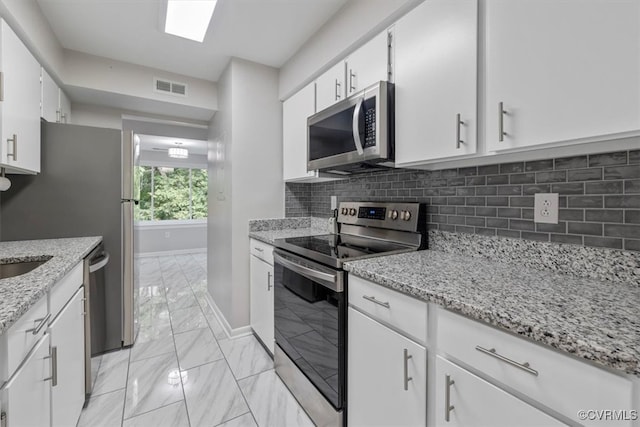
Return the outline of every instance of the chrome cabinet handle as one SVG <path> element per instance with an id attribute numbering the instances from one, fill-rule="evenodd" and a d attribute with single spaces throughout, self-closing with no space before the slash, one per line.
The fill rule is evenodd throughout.
<path id="1" fill-rule="evenodd" d="M 446 374 L 445 377 L 445 421 L 450 423 L 450 412 L 455 409 L 455 406 L 450 404 L 450 390 L 451 386 L 455 384 L 455 381 L 451 380 L 450 374 Z"/>
<path id="2" fill-rule="evenodd" d="M 340 91 L 341 85 L 338 80 L 337 78 L 335 81 L 335 100 L 337 100 L 341 99 Z"/>
<path id="3" fill-rule="evenodd" d="M 357 101 L 354 111 L 352 123 L 352 131 L 355 145 L 358 155 L 363 156 L 364 151 L 360 137 L 359 130 L 359 117 L 362 107 L 364 103 L 364 98 L 362 98 Z"/>
<path id="4" fill-rule="evenodd" d="M 4 101 L 4 73 L 2 72 L 0 72 L 0 101 Z"/>
<path id="5" fill-rule="evenodd" d="M 33 335 L 37 335 L 40 331 L 47 323 L 51 316 L 49 313 L 46 317 L 39 319 L 34 320 L 34 322 L 39 322 L 37 326 L 33 328 L 26 330 L 25 333 L 29 333 L 30 331 Z"/>
<path id="6" fill-rule="evenodd" d="M 412 357 L 413 356 L 408 354 L 408 349 L 405 348 L 403 352 L 404 360 L 404 390 L 408 392 L 408 383 L 414 379 L 408 375 L 408 362 Z"/>
<path id="7" fill-rule="evenodd" d="M 8 153 L 7 151 L 7 157 L 11 156 L 15 162 L 16 160 L 17 162 L 17 135 L 15 134 L 13 134 L 13 138 L 11 138 L 7 139 L 7 142 L 13 142 L 13 153 Z"/>
<path id="8" fill-rule="evenodd" d="M 61 112 L 60 110 L 56 110 L 56 122 L 60 123 L 61 121 Z"/>
<path id="9" fill-rule="evenodd" d="M 271 281 L 272 279 L 272 273 L 270 272 L 268 272 L 268 276 L 267 289 L 269 292 L 272 287 Z"/>
<path id="10" fill-rule="evenodd" d="M 68 115 L 64 114 L 61 114 L 61 123 L 65 123 L 67 122 L 66 120 L 66 116 Z"/>
<path id="11" fill-rule="evenodd" d="M 350 93 L 351 93 L 356 90 L 356 88 L 353 83 L 355 76 L 356 78 L 355 72 L 354 74 L 351 68 L 349 71 L 349 89 Z"/>
<path id="12" fill-rule="evenodd" d="M 464 142 L 464 141 L 460 139 L 460 129 L 461 125 L 464 125 L 464 123 L 461 119 L 461 114 L 457 114 L 456 117 L 456 149 L 460 149 L 460 145 L 465 143 Z"/>
<path id="13" fill-rule="evenodd" d="M 51 380 L 52 382 L 52 387 L 53 387 L 57 386 L 58 380 L 57 382 L 58 377 L 57 370 L 58 372 L 57 365 L 57 347 L 55 347 L 57 346 L 51 347 L 51 353 L 49 357 L 46 358 L 51 358 L 51 376 L 43 380 L 46 381 Z"/>
<path id="14" fill-rule="evenodd" d="M 523 363 L 519 363 L 502 355 L 498 354 L 494 348 L 486 349 L 478 345 L 475 349 L 483 353 L 502 361 L 520 369 L 535 376 L 538 376 L 539 372 L 531 368 L 528 362 Z"/>
<path id="15" fill-rule="evenodd" d="M 261 248 L 255 247 L 254 249 L 259 252 L 263 252 L 264 250 Z"/>
<path id="16" fill-rule="evenodd" d="M 504 117 L 507 113 L 508 112 L 504 110 L 503 106 L 503 102 L 499 102 L 498 107 L 499 110 L 498 113 L 499 124 L 498 122 L 499 141 L 502 142 L 504 141 L 504 136 L 508 134 L 504 131 Z"/>
<path id="17" fill-rule="evenodd" d="M 377 300 L 374 296 L 370 296 L 364 295 L 361 297 L 363 298 L 374 303 L 382 306 L 389 309 L 390 307 L 390 306 L 389 302 L 384 302 Z"/>

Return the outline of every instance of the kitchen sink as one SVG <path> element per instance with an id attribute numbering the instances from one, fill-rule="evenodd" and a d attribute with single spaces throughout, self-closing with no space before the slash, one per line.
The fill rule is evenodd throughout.
<path id="1" fill-rule="evenodd" d="M 2 264 L 0 264 L 0 279 L 3 279 L 18 276 L 29 272 L 33 270 L 48 261 L 52 257 L 48 257 L 40 260 L 17 262 Z"/>

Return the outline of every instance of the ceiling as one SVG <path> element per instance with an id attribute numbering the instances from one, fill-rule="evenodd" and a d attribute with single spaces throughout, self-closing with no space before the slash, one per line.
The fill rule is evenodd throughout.
<path id="1" fill-rule="evenodd" d="M 348 0 L 219 0 L 203 44 L 163 33 L 165 0 L 37 0 L 54 33 L 64 48 L 216 82 L 232 56 L 279 68 Z"/>
<path id="2" fill-rule="evenodd" d="M 168 148 L 178 146 L 188 149 L 190 154 L 207 155 L 207 141 L 189 139 L 169 137 L 140 134 L 136 134 L 140 139 L 140 149 L 147 151 L 166 151 Z"/>

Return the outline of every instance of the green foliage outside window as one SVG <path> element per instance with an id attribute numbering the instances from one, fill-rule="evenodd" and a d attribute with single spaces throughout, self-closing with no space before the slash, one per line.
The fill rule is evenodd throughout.
<path id="1" fill-rule="evenodd" d="M 207 193 L 208 189 L 207 176 L 207 169 L 191 169 L 181 168 L 138 166 L 135 172 L 140 182 L 140 202 L 135 211 L 135 220 L 177 220 L 198 219 L 207 218 Z"/>

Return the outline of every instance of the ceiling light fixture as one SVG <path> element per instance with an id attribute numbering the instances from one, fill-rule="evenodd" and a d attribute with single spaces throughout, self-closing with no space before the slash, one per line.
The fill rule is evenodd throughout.
<path id="1" fill-rule="evenodd" d="M 168 156 L 172 158 L 183 159 L 189 158 L 188 157 L 189 153 L 187 149 L 186 148 L 174 147 L 170 147 L 168 150 Z"/>
<path id="2" fill-rule="evenodd" d="M 167 0 L 167 9 L 164 32 L 199 42 L 203 42 L 206 33 L 208 28 L 217 2 L 217 0 Z"/>

